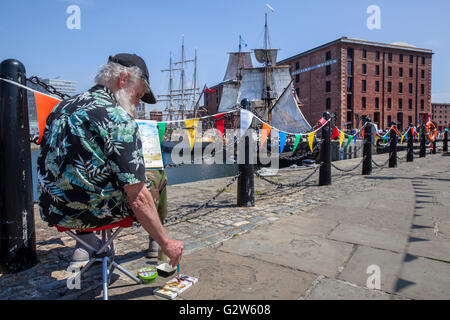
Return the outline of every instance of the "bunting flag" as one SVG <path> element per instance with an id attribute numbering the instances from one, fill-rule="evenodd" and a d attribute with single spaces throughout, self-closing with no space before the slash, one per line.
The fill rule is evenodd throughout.
<path id="1" fill-rule="evenodd" d="M 164 122 L 159 122 L 157 123 L 158 131 L 158 132 L 160 144 L 162 144 L 164 135 L 166 130 L 166 123 Z"/>
<path id="2" fill-rule="evenodd" d="M 295 152 L 298 145 L 302 138 L 303 137 L 299 134 L 296 134 L 295 136 L 295 140 L 292 154 L 293 156 Z"/>
<path id="3" fill-rule="evenodd" d="M 386 143 L 389 142 L 390 139 L 388 134 L 385 135 Z"/>
<path id="4" fill-rule="evenodd" d="M 188 136 L 191 148 L 191 152 L 193 150 L 195 139 L 195 134 L 199 119 L 188 119 L 190 120 L 185 120 L 185 125 L 187 129 Z"/>
<path id="5" fill-rule="evenodd" d="M 351 135 L 350 136 L 349 134 L 348 139 L 346 146 L 345 145 L 344 150 L 346 150 L 352 141 L 354 137 Z"/>
<path id="6" fill-rule="evenodd" d="M 339 137 L 339 129 L 336 127 L 335 126 L 332 134 L 331 139 L 332 140 L 333 140 Z"/>
<path id="7" fill-rule="evenodd" d="M 355 135 L 353 139 L 355 145 L 356 145 L 357 139 L 357 135 Z"/>
<path id="8" fill-rule="evenodd" d="M 340 132 L 340 148 L 342 148 L 342 145 L 345 138 L 345 134 L 341 131 Z"/>
<path id="9" fill-rule="evenodd" d="M 318 124 L 321 124 L 319 125 L 324 126 L 327 122 L 327 120 L 323 118 L 321 118 L 318 120 Z"/>
<path id="10" fill-rule="evenodd" d="M 260 140 L 260 148 L 261 150 L 267 138 L 270 133 L 271 129 L 271 126 L 265 123 L 263 123 L 263 125 Z"/>
<path id="11" fill-rule="evenodd" d="M 385 145 L 386 143 L 386 139 L 387 135 L 384 135 L 383 138 L 383 140 L 382 144 Z"/>
<path id="12" fill-rule="evenodd" d="M 280 155 L 283 151 L 286 143 L 287 134 L 283 132 L 280 131 L 279 133 L 280 141 Z"/>
<path id="13" fill-rule="evenodd" d="M 52 97 L 41 93 L 37 91 L 33 91 L 35 99 L 39 131 L 39 136 L 37 144 L 40 144 L 46 124 L 47 117 L 53 109 L 61 100 Z"/>
<path id="14" fill-rule="evenodd" d="M 402 135 L 401 138 L 400 144 L 403 144 L 403 141 L 405 137 L 405 135 Z"/>
<path id="15" fill-rule="evenodd" d="M 363 141 L 365 139 L 364 132 L 364 128 L 360 131 Z"/>
<path id="16" fill-rule="evenodd" d="M 401 135 L 396 128 L 397 127 L 393 127 L 391 128 L 395 131 L 393 132 L 397 132 L 395 133 L 399 136 L 401 136 Z"/>
<path id="17" fill-rule="evenodd" d="M 379 138 L 378 133 L 375 137 L 375 145 L 376 145 Z"/>
<path id="18" fill-rule="evenodd" d="M 223 114 L 219 114 L 215 115 L 216 123 L 216 127 L 219 132 L 220 136 L 220 139 L 223 140 L 223 135 L 224 127 L 225 117 L 224 119 L 225 113 L 221 113 Z"/>
<path id="19" fill-rule="evenodd" d="M 308 140 L 309 146 L 311 150 L 312 153 L 313 151 L 313 143 L 315 135 L 315 132 L 312 132 L 308 134 Z"/>
<path id="20" fill-rule="evenodd" d="M 250 126 L 252 122 L 254 114 L 250 112 L 250 111 L 242 109 L 240 111 L 240 137 L 243 137 Z"/>
<path id="21" fill-rule="evenodd" d="M 207 86 L 204 91 L 204 93 L 212 93 L 216 91 L 213 89 L 209 89 Z"/>

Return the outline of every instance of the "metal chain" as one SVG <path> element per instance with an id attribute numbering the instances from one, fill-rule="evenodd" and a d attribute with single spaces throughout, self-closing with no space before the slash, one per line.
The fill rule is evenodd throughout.
<path id="1" fill-rule="evenodd" d="M 333 162 L 331 162 L 331 166 L 337 170 L 343 172 L 350 172 L 354 171 L 358 168 L 360 167 L 363 162 L 365 158 L 364 156 L 359 163 L 354 167 L 350 169 L 344 169 L 340 168 L 333 164 Z"/>
<path id="2" fill-rule="evenodd" d="M 189 211 L 189 212 L 171 216 L 165 219 L 164 223 L 166 224 L 172 222 L 179 223 L 183 221 L 182 219 L 187 216 L 197 212 L 204 208 L 208 207 L 209 206 L 211 202 L 215 201 L 217 197 L 221 195 L 226 190 L 237 180 L 241 173 L 239 173 L 231 179 L 216 195 L 209 200 L 203 204 Z"/>
<path id="3" fill-rule="evenodd" d="M 308 180 L 319 170 L 320 166 L 317 166 L 307 177 L 302 180 L 295 183 L 289 184 L 284 184 L 270 180 L 261 175 L 257 172 L 255 172 L 255 175 L 270 184 L 275 185 L 279 188 L 294 187 L 298 187 L 302 186 L 302 184 Z"/>
<path id="4" fill-rule="evenodd" d="M 59 92 L 56 88 L 51 85 L 44 83 L 41 79 L 36 76 L 31 76 L 33 77 L 27 78 L 27 82 L 28 81 L 36 85 L 38 85 L 42 87 L 48 92 L 59 97 L 63 100 L 69 98 L 70 98 L 70 96 L 64 93 Z"/>
<path id="5" fill-rule="evenodd" d="M 386 162 L 382 165 L 377 164 L 372 158 L 372 163 L 376 166 L 380 168 L 381 168 L 385 167 L 388 163 L 390 159 L 388 158 Z"/>

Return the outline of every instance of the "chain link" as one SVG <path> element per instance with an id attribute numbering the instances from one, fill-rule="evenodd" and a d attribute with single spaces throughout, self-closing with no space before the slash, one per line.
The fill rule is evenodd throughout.
<path id="1" fill-rule="evenodd" d="M 36 85 L 38 85 L 42 87 L 48 92 L 59 97 L 63 100 L 69 98 L 70 98 L 70 96 L 64 93 L 59 92 L 56 88 L 51 85 L 44 83 L 41 79 L 36 76 L 31 76 L 33 77 L 27 78 L 27 82 L 28 81 Z"/>
<path id="2" fill-rule="evenodd" d="M 304 186 L 302 184 L 308 180 L 319 170 L 320 166 L 318 166 L 314 168 L 313 172 L 307 176 L 307 177 L 302 180 L 295 183 L 289 184 L 284 184 L 270 180 L 271 179 L 268 179 L 257 172 L 255 172 L 255 175 L 259 178 L 269 183 L 270 184 L 275 185 L 279 188 L 296 187 Z"/>
<path id="3" fill-rule="evenodd" d="M 363 157 L 359 163 L 354 167 L 350 169 L 343 169 L 338 167 L 332 162 L 331 161 L 331 166 L 337 170 L 343 172 L 350 172 L 354 171 L 359 168 L 364 161 L 365 157 Z"/>
<path id="4" fill-rule="evenodd" d="M 199 211 L 207 207 L 214 201 L 224 192 L 237 180 L 241 173 L 239 173 L 235 176 L 221 189 L 219 191 L 216 195 L 209 200 L 203 204 L 189 211 L 189 212 L 171 216 L 165 219 L 164 224 L 170 223 L 175 224 L 179 223 L 183 221 L 182 219 Z"/>
<path id="5" fill-rule="evenodd" d="M 376 167 L 381 168 L 385 167 L 388 163 L 390 159 L 388 158 L 384 164 L 381 165 L 377 164 L 372 158 L 372 162 Z"/>

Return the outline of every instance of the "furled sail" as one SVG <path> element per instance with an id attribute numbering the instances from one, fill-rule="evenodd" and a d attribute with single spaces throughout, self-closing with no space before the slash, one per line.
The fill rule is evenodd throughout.
<path id="1" fill-rule="evenodd" d="M 218 111 L 219 113 L 223 112 L 227 112 L 233 109 L 236 105 L 238 101 L 239 89 L 239 82 L 237 81 L 231 81 L 233 82 L 228 82 L 223 85 L 223 89 L 219 106 Z"/>
<path id="2" fill-rule="evenodd" d="M 293 93 L 293 89 L 291 81 L 284 91 L 280 98 L 276 103 L 272 109 L 271 116 L 271 125 L 279 130 L 291 133 L 302 133 L 307 132 L 311 130 L 311 126 L 307 121 L 299 108 L 294 98 Z"/>
<path id="3" fill-rule="evenodd" d="M 251 53 L 249 52 L 233 52 L 229 53 L 229 59 L 227 68 L 223 81 L 225 82 L 226 81 L 238 79 L 238 76 L 241 69 L 246 68 L 251 68 L 253 67 L 251 57 Z"/>

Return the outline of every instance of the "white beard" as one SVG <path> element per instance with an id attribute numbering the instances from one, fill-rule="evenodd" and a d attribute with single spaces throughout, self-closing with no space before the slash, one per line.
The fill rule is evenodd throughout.
<path id="1" fill-rule="evenodd" d="M 129 92 L 126 88 L 122 88 L 122 89 L 117 90 L 114 94 L 118 103 L 130 116 L 134 117 L 136 109 L 135 105 L 131 103 L 131 92 Z"/>

